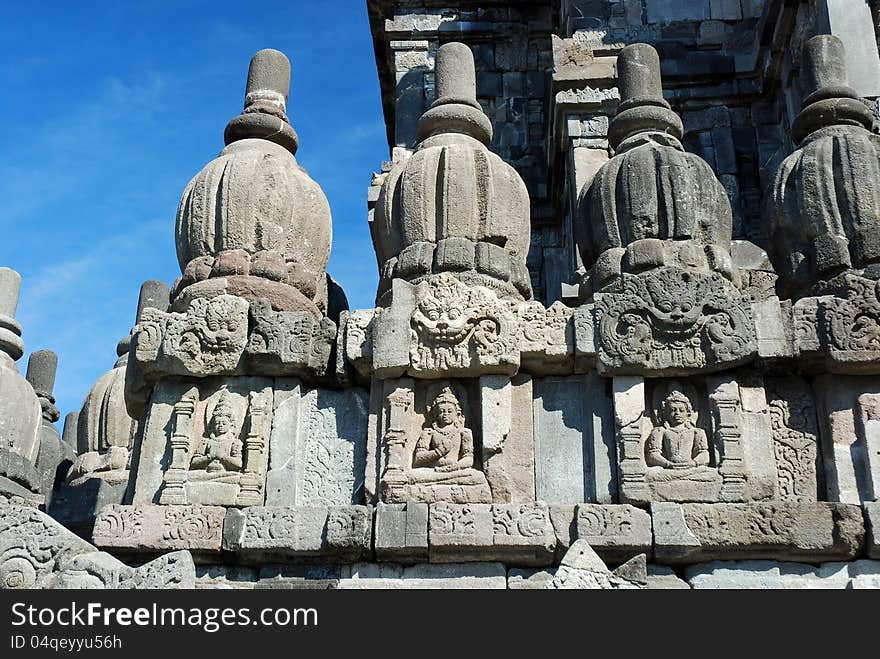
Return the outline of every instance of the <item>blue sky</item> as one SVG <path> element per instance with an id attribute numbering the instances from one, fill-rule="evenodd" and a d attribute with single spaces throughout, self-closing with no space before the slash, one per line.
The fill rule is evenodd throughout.
<path id="1" fill-rule="evenodd" d="M 249 58 L 262 47 L 284 50 L 293 64 L 288 114 L 300 138 L 299 161 L 326 192 L 333 213 L 334 235 L 329 271 L 342 284 L 353 308 L 371 306 L 378 277 L 367 225 L 366 192 L 372 174 L 388 156 L 376 69 L 364 0 L 311 1 L 295 0 L 268 5 L 226 1 L 153 0 L 142 2 L 47 2 L 7 3 L 0 27 L 0 85 L 6 100 L 0 108 L 0 264 L 19 271 L 23 278 L 18 314 L 27 351 L 18 366 L 24 372 L 30 351 L 48 347 L 60 355 L 55 394 L 62 414 L 78 409 L 91 384 L 116 361 L 115 346 L 133 324 L 139 287 L 146 278 L 172 282 L 180 273 L 174 246 L 174 224 L 178 200 L 187 182 L 222 149 L 225 123 L 241 111 Z"/>

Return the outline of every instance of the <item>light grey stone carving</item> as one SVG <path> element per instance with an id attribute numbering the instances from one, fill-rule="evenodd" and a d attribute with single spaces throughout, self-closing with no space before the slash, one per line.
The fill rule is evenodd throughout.
<path id="1" fill-rule="evenodd" d="M 534 378 L 533 383 L 534 395 L 535 469 L 537 499 L 553 504 L 573 504 L 588 501 L 607 503 L 613 501 L 617 488 L 617 473 L 611 400 L 606 390 L 606 381 L 594 374 L 583 376 Z"/>
<path id="2" fill-rule="evenodd" d="M 818 432 L 815 403 L 811 390 L 804 380 L 793 377 L 781 378 L 765 378 L 777 475 L 777 491 L 779 500 L 802 502 L 816 501 L 818 492 L 817 474 Z"/>
<path id="3" fill-rule="evenodd" d="M 391 561 L 401 563 L 415 563 L 428 561 L 428 503 L 410 502 L 405 504 L 389 504 L 379 503 L 375 510 L 375 525 L 374 546 L 377 561 Z"/>
<path id="4" fill-rule="evenodd" d="M 621 501 L 642 504 L 651 501 L 685 501 L 698 502 L 762 500 L 774 498 L 776 493 L 776 474 L 770 432 L 770 422 L 764 391 L 759 380 L 752 383 L 744 374 L 741 385 L 730 376 L 712 376 L 705 379 L 705 395 L 692 382 L 680 380 L 655 380 L 647 387 L 644 379 L 637 377 L 618 377 L 613 380 L 615 416 L 617 427 Z"/>
<path id="5" fill-rule="evenodd" d="M 658 53 L 648 44 L 634 44 L 622 49 L 617 61 L 622 101 L 607 133 L 616 155 L 601 167 L 581 197 L 582 220 L 586 225 L 578 241 L 583 261 L 591 266 L 596 305 L 599 371 L 607 374 L 676 375 L 717 370 L 751 361 L 757 350 L 751 304 L 740 292 L 740 278 L 731 258 L 732 209 L 725 190 L 705 160 L 685 151 L 681 143 L 683 124 L 663 97 Z"/>
<path id="6" fill-rule="evenodd" d="M 19 372 L 15 363 L 23 354 L 24 346 L 21 337 L 22 327 L 15 319 L 21 276 L 13 270 L 0 267 L 0 448 L 17 454 L 32 465 L 36 463 L 40 447 L 40 432 L 42 421 L 42 413 L 39 399 L 31 386 Z"/>
<path id="7" fill-rule="evenodd" d="M 648 587 L 648 580 L 645 556 L 640 554 L 612 572 L 585 540 L 578 540 L 572 545 L 563 558 L 559 567 L 553 570 L 534 572 L 523 570 L 511 570 L 508 576 L 508 588 L 515 589 L 643 589 Z"/>
<path id="8" fill-rule="evenodd" d="M 219 295 L 210 299 L 195 298 L 184 314 L 148 309 L 134 331 L 135 358 L 139 369 L 148 377 L 175 375 L 197 376 L 246 374 L 273 375 L 311 375 L 313 379 L 328 376 L 332 373 L 331 355 L 337 336 L 335 323 L 328 318 L 315 319 L 311 314 L 301 311 L 273 311 L 268 300 L 260 298 L 249 303 L 246 299 L 230 295 Z"/>
<path id="9" fill-rule="evenodd" d="M 342 589 L 506 589 L 506 570 L 502 563 L 481 563 L 453 564 L 422 564 L 410 566 L 397 565 L 386 563 L 381 564 L 359 563 L 342 568 L 343 575 L 338 587 Z"/>
<path id="10" fill-rule="evenodd" d="M 579 540 L 584 540 L 606 561 L 621 562 L 640 554 L 651 555 L 653 538 L 650 513 L 630 505 L 604 504 L 584 504 L 577 505 L 575 525 L 575 537 Z"/>
<path id="11" fill-rule="evenodd" d="M 132 503 L 194 504 L 236 506 L 259 505 L 264 502 L 266 473 L 272 417 L 272 380 L 267 378 L 210 378 L 202 380 L 161 380 L 156 386 L 144 424 L 143 439 L 136 459 L 137 469 Z"/>
<path id="12" fill-rule="evenodd" d="M 360 504 L 364 498 L 364 472 L 366 456 L 367 414 L 368 401 L 366 391 L 356 388 L 340 392 L 323 389 L 309 389 L 296 380 L 275 380 L 274 408 L 269 447 L 270 451 L 266 503 L 271 506 L 322 506 Z"/>
<path id="13" fill-rule="evenodd" d="M 291 65 L 280 51 L 265 49 L 254 55 L 249 70 L 244 112 L 229 123 L 224 134 L 226 149 L 191 180 L 183 193 L 177 216 L 177 253 L 183 277 L 174 289 L 175 306 L 226 294 L 244 297 L 250 301 L 266 298 L 276 310 L 306 312 L 318 320 L 326 310 L 327 290 L 325 271 L 331 244 L 331 219 L 329 205 L 321 189 L 296 162 L 298 139 L 285 114 Z"/>
<path id="14" fill-rule="evenodd" d="M 375 411 L 378 422 L 375 439 L 368 451 L 368 462 L 377 465 L 373 475 L 378 478 L 377 496 L 385 503 L 403 503 L 409 501 L 471 503 L 490 503 L 493 499 L 486 476 L 481 469 L 481 449 L 475 438 L 471 421 L 473 414 L 468 404 L 467 392 L 461 384 L 447 381 L 421 383 L 417 389 L 414 380 L 402 379 L 374 384 L 385 392 L 381 401 L 375 401 L 381 408 Z"/>
<path id="15" fill-rule="evenodd" d="M 655 559 L 658 563 L 678 564 L 709 560 L 766 559 L 820 562 L 830 560 L 851 560 L 859 555 L 864 545 L 865 531 L 861 510 L 858 506 L 832 503 L 778 503 L 721 504 L 697 504 L 651 503 Z"/>
<path id="16" fill-rule="evenodd" d="M 663 267 L 640 276 L 624 273 L 611 285 L 595 296 L 599 338 L 598 367 L 602 374 L 681 375 L 733 367 L 751 360 L 757 351 L 752 307 L 742 296 L 736 287 L 719 274 L 692 272 L 678 268 Z"/>
<path id="17" fill-rule="evenodd" d="M 417 378 L 468 377 L 492 374 L 514 375 L 519 369 L 534 374 L 571 373 L 574 367 L 574 340 L 573 311 L 558 302 L 547 308 L 538 302 L 518 302 L 506 299 L 490 288 L 479 284 L 464 282 L 453 273 L 439 273 L 415 285 L 395 279 L 387 305 L 349 320 L 345 345 L 346 354 L 361 374 L 367 376 L 372 363 L 372 373 L 385 378 L 407 374 Z"/>
<path id="18" fill-rule="evenodd" d="M 435 563 L 448 562 L 501 560 L 508 564 L 529 565 L 548 565 L 552 562 L 556 544 L 556 540 L 547 505 L 542 502 L 527 504 L 463 504 L 435 503 L 430 505 L 428 531 L 430 562 Z"/>
<path id="19" fill-rule="evenodd" d="M 228 510 L 224 527 L 223 548 L 238 554 L 242 562 L 295 559 L 310 557 L 320 561 L 355 562 L 367 557 L 371 548 L 372 526 L 372 508 L 368 506 L 298 507 L 272 506 Z"/>
<path id="20" fill-rule="evenodd" d="M 11 589 L 51 588 L 78 589 L 150 589 L 193 588 L 195 584 L 195 570 L 191 555 L 185 551 L 172 552 L 136 568 L 128 567 L 108 554 L 99 551 L 93 546 L 66 529 L 50 517 L 34 508 L 0 503 L 0 588 Z"/>
<path id="21" fill-rule="evenodd" d="M 92 540 L 99 548 L 135 552 L 153 552 L 185 549 L 202 554 L 208 552 L 220 553 L 226 509 L 218 506 L 183 505 L 175 506 L 137 505 L 108 505 L 97 514 L 92 534 Z"/>

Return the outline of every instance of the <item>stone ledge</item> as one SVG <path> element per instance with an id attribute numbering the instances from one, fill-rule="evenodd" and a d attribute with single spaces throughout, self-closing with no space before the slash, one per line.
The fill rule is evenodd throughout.
<path id="1" fill-rule="evenodd" d="M 850 560 L 859 556 L 864 545 L 865 531 L 861 510 L 858 506 L 826 502 L 801 504 L 779 503 L 722 504 L 696 504 L 652 503 L 651 508 L 653 522 L 655 561 L 659 563 L 680 564 L 720 560 L 754 559 L 797 560 L 820 563 L 831 560 Z"/>
<path id="2" fill-rule="evenodd" d="M 617 562 L 624 561 L 639 554 L 646 554 L 649 559 L 653 552 L 653 541 L 651 515 L 646 511 L 627 504 L 595 504 L 585 503 L 577 506 L 575 525 L 575 539 L 586 540 L 601 558 L 606 561 Z"/>
<path id="3" fill-rule="evenodd" d="M 717 561 L 685 568 L 686 581 L 695 589 L 880 589 L 880 562 L 865 560 L 848 563 L 835 562 L 813 565 L 791 562 L 780 562 L 765 560 L 750 561 Z"/>
<path id="4" fill-rule="evenodd" d="M 332 507 L 255 507 L 228 510 L 223 529 L 223 549 L 237 553 L 243 561 L 262 561 L 266 559 L 288 559 L 315 558 L 331 562 L 352 563 L 369 556 L 371 551 L 372 521 L 372 508 L 368 506 L 336 506 Z"/>
<path id="5" fill-rule="evenodd" d="M 552 565 L 555 553 L 556 539 L 547 504 L 539 502 L 532 504 L 430 504 L 428 518 L 428 550 L 430 563 L 447 563 L 481 561 L 501 561 L 510 565 L 535 566 Z"/>
<path id="6" fill-rule="evenodd" d="M 486 562 L 462 564 L 420 564 L 407 567 L 395 564 L 373 564 L 361 563 L 349 566 L 343 566 L 338 588 L 343 589 L 505 589 L 507 585 L 506 568 L 501 563 Z"/>
<path id="7" fill-rule="evenodd" d="M 193 551 L 219 553 L 221 549 L 226 508 L 216 506 L 188 505 L 171 506 L 149 505 L 114 505 L 105 506 L 97 515 L 91 539 L 99 547 L 127 551 L 162 551 L 185 549 Z"/>

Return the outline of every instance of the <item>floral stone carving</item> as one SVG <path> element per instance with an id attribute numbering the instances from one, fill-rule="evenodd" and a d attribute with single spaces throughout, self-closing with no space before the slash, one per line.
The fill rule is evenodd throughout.
<path id="1" fill-rule="evenodd" d="M 606 374 L 678 375 L 711 371 L 732 367 L 750 360 L 756 353 L 755 331 L 750 306 L 733 284 L 717 273 L 707 273 L 664 267 L 642 275 L 622 274 L 611 286 L 595 296 L 599 338 L 598 370 Z"/>

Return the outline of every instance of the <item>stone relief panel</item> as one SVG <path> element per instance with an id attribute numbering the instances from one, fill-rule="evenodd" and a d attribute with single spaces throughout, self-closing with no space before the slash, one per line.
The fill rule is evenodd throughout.
<path id="1" fill-rule="evenodd" d="M 559 302 L 547 308 L 535 301 L 525 302 L 501 298 L 489 287 L 465 284 L 453 274 L 441 273 L 414 285 L 399 279 L 393 280 L 391 306 L 379 308 L 372 312 L 354 312 L 347 322 L 344 346 L 347 358 L 362 377 L 372 374 L 385 378 L 407 375 L 422 379 L 492 375 L 512 375 L 522 370 L 532 373 L 570 373 L 573 369 L 574 341 L 573 311 Z"/>
<path id="2" fill-rule="evenodd" d="M 614 404 L 617 429 L 620 494 L 621 502 L 638 504 L 653 501 L 710 502 L 725 501 L 746 501 L 774 498 L 776 494 L 775 475 L 767 406 L 761 383 L 744 382 L 742 387 L 732 378 L 725 376 L 683 380 L 647 380 L 637 377 L 619 377 L 614 379 Z"/>
<path id="3" fill-rule="evenodd" d="M 311 375 L 320 378 L 332 371 L 330 366 L 332 349 L 336 339 L 336 324 L 326 316 L 318 320 L 306 311 L 274 311 L 268 300 L 259 299 L 250 303 L 244 298 L 226 294 L 210 298 L 194 298 L 184 313 L 146 309 L 133 333 L 134 356 L 137 368 L 148 377 L 175 375 L 193 376 L 230 375 L 253 373 L 276 376 L 289 375 Z"/>
<path id="4" fill-rule="evenodd" d="M 190 553 L 183 551 L 168 554 L 138 568 L 129 567 L 80 538 L 47 515 L 33 507 L 4 504 L 0 504 L 0 589 L 62 588 L 66 589 L 195 588 L 195 569 Z"/>
<path id="5" fill-rule="evenodd" d="M 514 373 L 519 364 L 517 344 L 516 322 L 509 305 L 501 301 L 491 289 L 478 286 L 471 287 L 463 284 L 455 276 L 443 273 L 417 286 L 417 305 L 411 319 L 410 341 L 411 373 L 434 373 L 448 376 L 468 375 L 487 366 L 493 372 Z"/>
<path id="6" fill-rule="evenodd" d="M 805 502 L 816 502 L 818 492 L 817 474 L 818 430 L 814 397 L 806 381 L 794 377 L 784 378 L 767 378 L 766 383 L 773 441 L 773 448 L 776 461 L 778 491 L 779 499 L 784 501 Z"/>
<path id="7" fill-rule="evenodd" d="M 677 375 L 717 370 L 744 363 L 753 357 L 757 349 L 750 305 L 733 284 L 718 273 L 706 273 L 663 267 L 643 275 L 622 274 L 611 286 L 595 296 L 598 321 L 598 369 L 604 374 Z"/>
<path id="8" fill-rule="evenodd" d="M 337 506 L 363 503 L 365 470 L 368 396 L 365 390 L 358 388 L 341 391 L 306 388 L 298 380 L 276 380 L 273 423 L 270 439 L 270 467 L 267 477 L 267 505 L 304 506 Z"/>
<path id="9" fill-rule="evenodd" d="M 375 466 L 373 473 L 378 477 L 377 497 L 384 503 L 402 503 L 411 500 L 431 503 L 441 501 L 457 503 L 492 503 L 492 495 L 486 476 L 482 469 L 482 444 L 474 435 L 478 430 L 477 416 L 466 386 L 460 381 L 426 382 L 402 379 L 373 384 L 385 391 L 374 418 L 378 424 L 375 433 L 376 443 L 370 449 Z"/>
<path id="10" fill-rule="evenodd" d="M 854 504 L 876 500 L 880 494 L 880 389 L 876 377 L 860 376 L 824 375 L 813 380 L 813 386 L 820 432 L 820 449 L 824 471 L 825 488 L 827 500 Z"/>
<path id="11" fill-rule="evenodd" d="M 180 380 L 162 380 L 156 385 L 147 413 L 135 484 L 134 503 L 191 504 L 231 506 L 259 505 L 263 503 L 272 413 L 272 380 L 267 378 L 243 378 L 212 378 L 194 381 Z"/>

